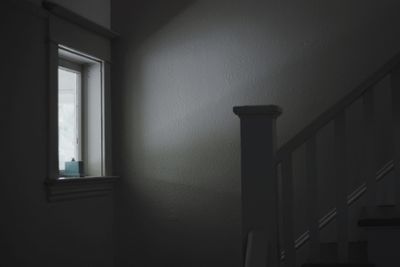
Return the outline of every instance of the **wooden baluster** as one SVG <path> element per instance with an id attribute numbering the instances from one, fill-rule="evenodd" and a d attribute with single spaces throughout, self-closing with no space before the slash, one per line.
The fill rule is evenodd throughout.
<path id="1" fill-rule="evenodd" d="M 307 195 L 307 214 L 309 229 L 310 245 L 309 260 L 312 262 L 318 262 L 320 258 L 320 251 L 319 228 L 318 205 L 318 188 L 317 169 L 316 146 L 316 137 L 312 136 L 306 143 L 306 160 L 307 182 L 307 186 L 308 190 Z"/>
<path id="2" fill-rule="evenodd" d="M 363 95 L 364 117 L 364 145 L 363 143 L 364 151 L 363 150 L 364 158 L 364 164 L 361 169 L 363 173 L 363 176 L 366 180 L 366 187 L 367 207 L 373 207 L 376 203 L 376 194 L 377 186 L 376 175 L 375 144 L 375 133 L 374 110 L 374 95 L 373 88 L 371 88 Z"/>
<path id="3" fill-rule="evenodd" d="M 396 205 L 397 209 L 400 209 L 400 70 L 398 69 L 394 71 L 390 75 L 391 80 L 392 102 L 392 123 L 393 131 L 394 153 L 393 160 L 394 164 L 395 182 L 395 197 Z"/>
<path id="4" fill-rule="evenodd" d="M 282 162 L 282 196 L 283 206 L 282 204 L 283 212 L 283 236 L 284 240 L 285 262 L 285 267 L 295 267 L 296 261 L 296 254 L 294 238 L 294 217 L 293 210 L 294 199 L 293 180 L 292 161 L 292 157 L 291 153 L 285 157 Z"/>
<path id="5" fill-rule="evenodd" d="M 253 232 L 260 236 L 264 236 L 268 238 L 267 242 L 258 242 L 253 244 L 252 251 L 265 251 L 265 255 L 257 254 L 260 259 L 250 260 L 250 262 L 261 262 L 266 259 L 266 266 L 275 267 L 280 265 L 280 253 L 278 233 L 278 183 L 276 163 L 276 119 L 281 113 L 281 109 L 276 106 L 243 106 L 234 108 L 234 113 L 240 117 L 241 133 L 241 167 L 242 199 L 242 234 L 243 248 L 245 248 L 249 233 Z M 257 248 L 257 244 L 266 248 Z"/>
<path id="6" fill-rule="evenodd" d="M 348 216 L 347 193 L 347 182 L 348 174 L 346 160 L 347 153 L 346 152 L 346 115 L 344 110 L 337 117 L 334 122 L 335 126 L 335 163 L 336 173 L 335 177 L 336 181 L 336 196 L 337 218 L 338 249 L 338 262 L 346 262 L 348 259 Z"/>

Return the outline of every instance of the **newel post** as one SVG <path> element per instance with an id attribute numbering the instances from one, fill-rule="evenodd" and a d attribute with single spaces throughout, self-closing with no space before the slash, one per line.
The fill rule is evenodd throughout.
<path id="1" fill-rule="evenodd" d="M 276 119 L 282 112 L 281 107 L 270 105 L 265 106 L 242 106 L 233 108 L 234 113 L 239 116 L 240 120 L 241 134 L 241 178 L 242 200 L 242 234 L 243 248 L 245 252 L 245 267 L 251 267 L 265 266 L 270 267 L 279 266 L 280 252 L 278 242 L 278 182 L 276 166 Z"/>

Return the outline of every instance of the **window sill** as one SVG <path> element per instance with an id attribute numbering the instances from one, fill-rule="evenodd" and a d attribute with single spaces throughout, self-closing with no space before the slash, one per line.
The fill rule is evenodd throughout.
<path id="1" fill-rule="evenodd" d="M 104 176 L 96 177 L 87 176 L 83 177 L 60 177 L 59 179 L 47 180 L 45 183 L 47 190 L 47 198 L 49 202 L 53 202 L 86 198 L 98 197 L 110 195 L 112 193 L 114 185 L 118 180 L 118 176 Z"/>

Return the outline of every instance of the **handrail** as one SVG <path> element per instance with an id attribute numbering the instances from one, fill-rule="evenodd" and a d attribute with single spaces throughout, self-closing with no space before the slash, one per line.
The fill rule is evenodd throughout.
<path id="1" fill-rule="evenodd" d="M 349 207 L 353 205 L 357 200 L 365 194 L 366 190 L 366 185 L 367 184 L 363 183 L 354 191 L 350 194 L 349 194 L 347 199 L 347 203 Z M 319 220 L 319 230 L 323 229 L 333 221 L 337 217 L 337 212 L 336 208 L 332 208 L 330 211 Z M 393 160 L 391 160 L 387 163 L 380 169 L 376 173 L 376 182 L 381 181 L 388 173 L 394 169 L 394 164 Z M 305 244 L 306 244 L 309 239 L 309 231 L 307 230 L 296 239 L 294 243 L 296 250 L 301 248 Z M 281 260 L 285 260 L 285 252 L 283 249 L 281 252 Z"/>
<path id="2" fill-rule="evenodd" d="M 361 184 L 356 190 L 349 195 L 347 201 L 348 206 L 352 206 L 366 191 L 366 183 Z M 326 215 L 319 220 L 319 229 L 321 230 L 327 226 L 336 216 L 337 212 L 336 208 L 331 209 Z M 376 181 L 381 181 L 389 172 L 393 170 L 394 166 L 393 159 L 387 163 L 379 170 L 376 173 Z M 304 232 L 299 238 L 295 240 L 295 246 L 297 250 L 308 241 L 309 235 L 308 231 Z"/>
<path id="3" fill-rule="evenodd" d="M 377 71 L 371 75 L 362 83 L 347 95 L 340 100 L 334 105 L 328 109 L 315 119 L 307 126 L 297 134 L 294 137 L 279 148 L 276 154 L 277 162 L 281 161 L 286 154 L 293 152 L 297 148 L 303 144 L 308 139 L 320 129 L 326 125 L 330 122 L 336 117 L 338 113 L 342 111 L 348 107 L 362 96 L 366 91 L 379 82 L 387 75 L 396 67 L 400 64 L 400 52 L 393 57 L 386 63 Z"/>

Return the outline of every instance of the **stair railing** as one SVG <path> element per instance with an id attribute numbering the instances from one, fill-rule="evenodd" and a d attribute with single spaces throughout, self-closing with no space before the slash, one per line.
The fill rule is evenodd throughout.
<path id="1" fill-rule="evenodd" d="M 265 250 L 265 254 L 257 253 L 257 257 L 261 259 L 250 260 L 244 255 L 247 267 L 258 267 L 263 265 L 257 264 L 250 264 L 247 262 L 265 262 L 267 266 L 278 266 L 280 259 L 278 228 L 278 182 L 276 164 L 276 119 L 281 113 L 280 107 L 272 106 L 254 106 L 248 107 L 235 107 L 234 112 L 240 117 L 241 137 L 241 178 L 242 208 L 242 234 L 243 248 L 251 244 L 253 251 Z M 250 243 L 247 239 L 251 237 L 250 233 L 257 233 L 269 239 L 262 245 L 261 242 Z M 258 246 L 264 246 L 264 248 L 259 248 Z"/>
<path id="2" fill-rule="evenodd" d="M 400 54 L 394 57 L 375 73 L 333 106 L 319 116 L 278 150 L 276 148 L 276 121 L 282 110 L 277 106 L 272 105 L 264 106 L 246 106 L 234 107 L 234 113 L 240 117 L 241 133 L 241 168 L 242 200 L 242 243 L 248 256 L 244 255 L 244 267 L 274 267 L 280 265 L 281 253 L 279 232 L 282 233 L 283 247 L 285 258 L 285 266 L 296 267 L 296 253 L 293 218 L 293 174 L 292 155 L 296 149 L 305 144 L 306 149 L 307 195 L 307 210 L 306 214 L 309 227 L 308 231 L 310 244 L 309 255 L 309 260 L 315 262 L 319 261 L 319 251 L 320 243 L 319 232 L 320 228 L 317 207 L 319 197 L 317 187 L 317 166 L 316 137 L 321 128 L 329 123 L 334 122 L 336 185 L 336 210 L 337 220 L 338 262 L 344 262 L 348 261 L 348 223 L 349 219 L 348 210 L 348 198 L 345 185 L 348 175 L 348 169 L 346 157 L 347 142 L 346 137 L 346 114 L 348 107 L 358 100 L 362 98 L 363 106 L 364 133 L 363 138 L 363 163 L 365 167 L 362 174 L 366 181 L 367 206 L 374 206 L 376 196 L 376 187 L 375 133 L 374 86 L 390 74 L 393 111 L 393 137 L 400 136 Z M 393 158 L 394 170 L 396 177 L 400 177 L 400 138 L 394 138 L 394 153 Z M 282 207 L 282 231 L 279 230 L 278 207 L 278 165 L 281 165 L 282 185 L 281 191 Z M 268 239 L 263 242 L 255 242 L 252 237 L 251 251 L 264 251 L 264 253 L 255 253 L 259 259 L 249 259 L 249 246 L 248 237 L 256 233 Z M 400 207 L 400 179 L 396 179 L 396 204 Z M 249 262 L 257 262 L 260 264 L 249 264 Z"/>

